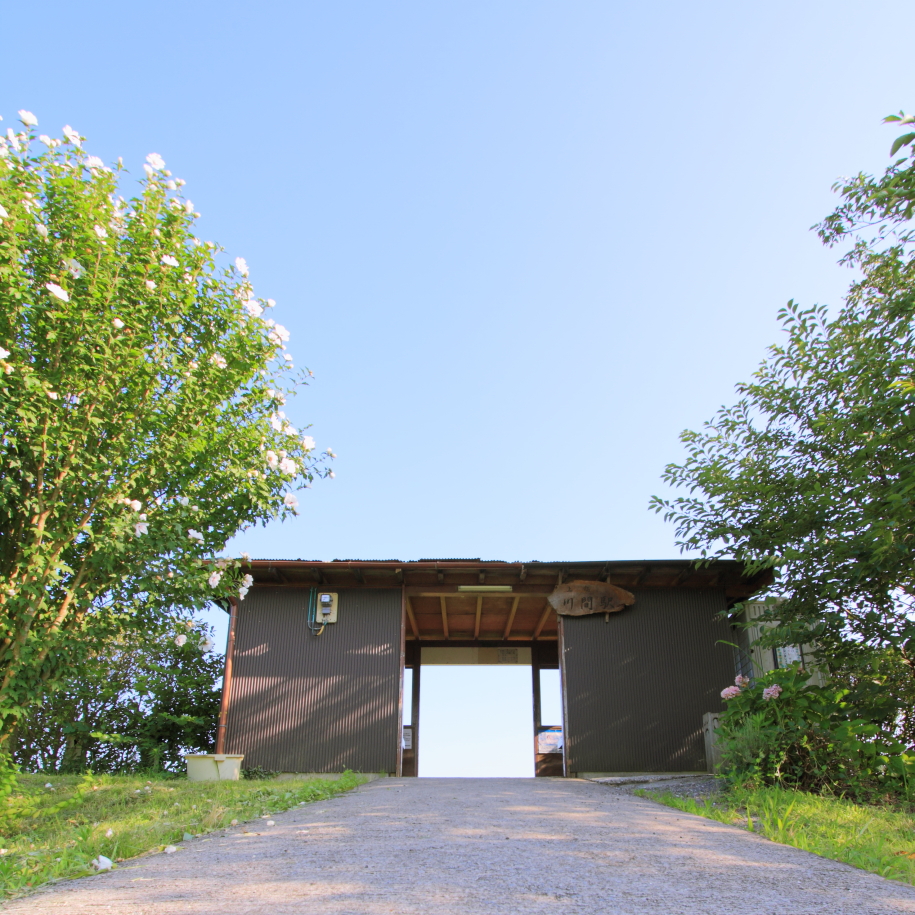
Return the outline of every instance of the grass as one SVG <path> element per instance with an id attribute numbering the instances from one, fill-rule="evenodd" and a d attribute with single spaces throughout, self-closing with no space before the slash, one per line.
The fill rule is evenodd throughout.
<path id="1" fill-rule="evenodd" d="M 915 885 L 915 814 L 899 809 L 866 805 L 839 798 L 815 795 L 781 788 L 744 789 L 732 788 L 724 794 L 698 801 L 665 793 L 642 791 L 636 793 L 675 808 L 755 831 L 774 841 L 789 845 L 875 873 L 881 876 Z"/>
<path id="2" fill-rule="evenodd" d="M 100 854 L 117 862 L 178 844 L 187 838 L 278 812 L 303 803 L 323 800 L 357 786 L 366 779 L 348 772 L 337 780 L 310 779 L 190 782 L 182 778 L 160 778 L 141 776 L 71 776 L 21 775 L 10 803 L 22 808 L 22 812 L 9 818 L 0 834 L 0 894 L 7 899 L 48 882 L 91 874 L 90 862 Z"/>

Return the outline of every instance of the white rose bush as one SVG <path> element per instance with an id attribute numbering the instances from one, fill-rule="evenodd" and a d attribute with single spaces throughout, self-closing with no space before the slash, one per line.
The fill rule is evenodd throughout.
<path id="1" fill-rule="evenodd" d="M 328 473 L 311 437 L 300 435 L 281 407 L 305 382 L 308 372 L 293 373 L 287 331 L 267 316 L 274 302 L 255 297 L 245 260 L 219 267 L 220 249 L 194 237 L 196 213 L 158 154 L 149 154 L 138 184 L 120 162 L 110 168 L 83 150 L 85 139 L 68 125 L 60 138 L 36 137 L 37 118 L 20 111 L 21 130 L 9 129 L 0 139 L 0 535 L 0 755 L 17 720 L 92 646 L 144 621 L 247 593 L 252 580 L 242 576 L 241 561 L 217 558 L 230 538 L 245 527 L 296 512 L 295 492 Z"/>

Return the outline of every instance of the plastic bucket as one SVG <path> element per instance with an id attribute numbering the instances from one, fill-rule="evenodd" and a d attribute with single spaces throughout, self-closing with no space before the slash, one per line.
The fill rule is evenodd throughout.
<path id="1" fill-rule="evenodd" d="M 212 754 L 189 754 L 184 756 L 187 767 L 188 781 L 239 780 L 241 776 L 241 764 L 244 755 Z"/>

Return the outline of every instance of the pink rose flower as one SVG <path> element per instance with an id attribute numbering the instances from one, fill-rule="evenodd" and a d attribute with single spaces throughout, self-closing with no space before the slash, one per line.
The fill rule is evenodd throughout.
<path id="1" fill-rule="evenodd" d="M 735 698 L 740 695 L 741 691 L 738 686 L 729 686 L 722 691 L 720 695 L 725 700 L 729 700 Z"/>

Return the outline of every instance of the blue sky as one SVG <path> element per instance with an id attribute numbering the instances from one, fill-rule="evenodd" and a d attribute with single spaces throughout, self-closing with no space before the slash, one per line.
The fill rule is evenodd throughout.
<path id="1" fill-rule="evenodd" d="M 248 260 L 257 293 L 278 300 L 275 317 L 292 331 L 290 349 L 317 377 L 288 413 L 338 454 L 335 479 L 309 491 L 297 520 L 247 534 L 237 544 L 257 556 L 325 559 L 466 556 L 512 560 L 653 558 L 676 555 L 672 529 L 646 508 L 665 463 L 681 456 L 677 433 L 710 417 L 777 338 L 776 310 L 787 301 L 837 303 L 850 277 L 808 229 L 833 207 L 831 185 L 839 175 L 883 169 L 894 132 L 879 119 L 912 103 L 911 46 L 915 7 L 903 2 L 633 3 L 493 0 L 454 3 L 174 2 L 73 4 L 6 4 L 0 90 L 7 124 L 19 107 L 34 110 L 45 133 L 71 124 L 88 137 L 90 151 L 111 161 L 120 154 L 139 176 L 145 154 L 159 151 L 202 213 L 201 234 Z"/>

